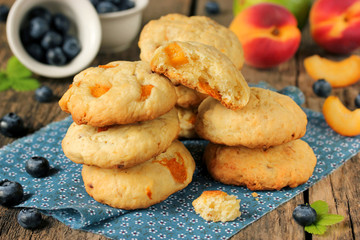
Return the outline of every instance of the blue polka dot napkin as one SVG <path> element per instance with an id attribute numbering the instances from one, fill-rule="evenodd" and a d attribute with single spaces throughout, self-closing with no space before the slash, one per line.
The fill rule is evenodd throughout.
<path id="1" fill-rule="evenodd" d="M 258 196 L 254 197 L 251 191 L 243 187 L 228 186 L 212 180 L 200 163 L 203 150 L 208 142 L 204 140 L 188 140 L 182 141 L 190 151 L 198 164 L 192 181 L 188 187 L 170 196 L 163 202 L 142 210 L 127 211 L 113 208 L 95 201 L 86 193 L 81 176 L 81 166 L 70 161 L 64 154 L 61 148 L 61 142 L 72 121 L 70 117 L 58 122 L 52 123 L 29 136 L 19 139 L 0 149 L 0 179 L 7 179 L 19 182 L 24 188 L 27 198 L 19 207 L 32 207 L 40 209 L 42 213 L 52 216 L 72 228 L 79 229 L 99 234 L 115 239 L 227 239 L 264 215 L 308 188 L 332 172 L 350 158 L 358 153 L 360 149 L 360 137 L 342 137 L 329 128 L 321 113 L 305 109 L 304 110 L 308 117 L 307 133 L 302 139 L 310 145 L 316 154 L 318 161 L 312 176 L 306 183 L 296 188 L 285 188 L 279 191 L 258 191 Z M 206 190 L 222 190 L 241 199 L 241 216 L 232 222 L 207 222 L 194 212 L 191 202 Z M 25 172 L 25 161 L 35 155 L 47 158 L 54 171 L 50 176 L 43 178 L 33 178 Z M 303 101 L 303 96 L 297 92 L 294 97 L 300 105 Z M 292 93 L 292 89 L 286 91 Z"/>

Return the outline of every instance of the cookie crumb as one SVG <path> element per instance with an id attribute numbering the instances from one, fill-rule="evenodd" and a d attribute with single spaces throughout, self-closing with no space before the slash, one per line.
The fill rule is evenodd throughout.
<path id="1" fill-rule="evenodd" d="M 196 213 L 206 220 L 215 222 L 222 221 L 220 222 L 232 221 L 241 215 L 240 210 L 240 200 L 233 195 L 229 195 L 223 191 L 216 190 L 212 191 L 204 191 L 198 198 L 194 200 L 192 204 L 194 208 Z"/>
<path id="2" fill-rule="evenodd" d="M 252 192 L 251 194 L 254 198 L 258 197 L 258 194 L 256 192 Z"/>

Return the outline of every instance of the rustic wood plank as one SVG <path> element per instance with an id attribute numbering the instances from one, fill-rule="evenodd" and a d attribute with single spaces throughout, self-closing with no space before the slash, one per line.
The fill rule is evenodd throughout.
<path id="1" fill-rule="evenodd" d="M 19 93 L 11 90 L 0 92 L 0 117 L 9 112 L 14 112 L 23 118 L 30 132 L 35 131 L 51 122 L 60 120 L 69 115 L 60 110 L 58 106 L 57 101 L 64 93 L 72 81 L 72 78 L 58 79 L 52 79 L 36 76 L 42 84 L 50 87 L 58 98 L 50 103 L 39 103 L 33 99 L 34 91 L 24 92 Z M 0 239 L 19 239 L 23 240 L 32 239 L 42 239 L 46 240 L 59 239 L 90 240 L 103 240 L 107 239 L 106 237 L 82 231 L 72 229 L 62 223 L 51 217 L 44 216 L 45 220 L 45 226 L 41 229 L 31 231 L 23 228 L 18 225 L 16 218 L 19 209 L 12 209 L 0 207 Z M 143 25 L 152 19 L 156 19 L 165 14 L 174 12 L 187 15 L 189 12 L 191 0 L 174 0 L 170 1 L 154 0 L 150 0 L 149 5 L 145 11 L 143 17 Z M 127 60 L 131 61 L 139 59 L 139 50 L 137 44 L 138 36 L 132 44 L 129 49 L 123 52 L 111 54 L 105 54 L 99 53 L 91 65 L 103 64 L 115 60 Z M 12 56 L 6 37 L 6 31 L 5 24 L 0 24 L 0 68 L 4 68 L 8 59 Z M 6 145 L 14 140 L 0 135 L 0 146 Z M 6 4 L 10 7 L 15 0 L 0 0 L 0 4 Z"/>

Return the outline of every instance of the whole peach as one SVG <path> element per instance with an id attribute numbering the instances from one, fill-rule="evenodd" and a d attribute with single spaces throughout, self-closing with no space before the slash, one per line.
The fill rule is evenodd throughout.
<path id="1" fill-rule="evenodd" d="M 310 11 L 310 17 L 309 21 L 311 34 L 315 42 L 320 46 L 329 52 L 340 54 L 347 54 L 360 47 L 360 0 L 317 0 L 313 5 Z"/>
<path id="2" fill-rule="evenodd" d="M 276 66 L 290 59 L 296 52 L 299 46 L 301 38 L 301 33 L 297 26 L 297 21 L 291 12 L 281 5 L 269 3 L 261 3 L 252 6 L 239 13 L 233 20 L 229 27 L 238 37 L 243 46 L 245 63 L 251 66 L 259 68 L 267 68 Z"/>

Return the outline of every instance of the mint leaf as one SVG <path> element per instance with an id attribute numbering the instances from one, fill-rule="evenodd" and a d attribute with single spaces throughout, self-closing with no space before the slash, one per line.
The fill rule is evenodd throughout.
<path id="1" fill-rule="evenodd" d="M 40 84 L 37 79 L 31 78 L 12 78 L 12 88 L 17 91 L 28 91 L 37 89 L 40 85 Z"/>
<path id="2" fill-rule="evenodd" d="M 26 78 L 31 76 L 32 74 L 32 72 L 28 69 L 14 56 L 13 56 L 7 61 L 6 73 L 9 79 L 10 78 Z"/>
<path id="3" fill-rule="evenodd" d="M 344 218 L 343 216 L 334 214 L 324 214 L 323 216 L 322 214 L 316 222 L 316 225 L 328 226 L 331 225 L 341 222 Z"/>
<path id="4" fill-rule="evenodd" d="M 11 81 L 9 81 L 5 73 L 1 72 L 0 73 L 0 91 L 4 91 L 10 88 L 11 88 Z"/>
<path id="5" fill-rule="evenodd" d="M 321 215 L 325 214 L 328 214 L 328 205 L 325 201 L 319 200 L 314 202 L 310 205 L 310 206 L 315 210 L 318 216 L 318 219 Z"/>
<path id="6" fill-rule="evenodd" d="M 325 233 L 327 229 L 327 227 L 326 226 L 311 224 L 313 225 L 305 226 L 305 231 L 311 234 L 314 234 L 321 235 Z"/>

